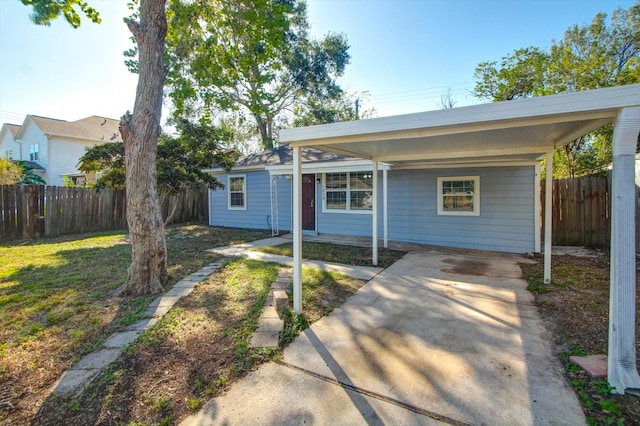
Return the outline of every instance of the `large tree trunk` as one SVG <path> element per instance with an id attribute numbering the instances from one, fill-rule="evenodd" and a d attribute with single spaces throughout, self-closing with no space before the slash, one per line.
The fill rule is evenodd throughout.
<path id="1" fill-rule="evenodd" d="M 128 113 L 122 117 L 120 128 L 124 143 L 126 175 L 127 219 L 132 247 L 132 256 L 125 293 L 138 295 L 162 292 L 168 280 L 167 267 L 167 254 L 163 223 L 157 190 L 156 167 L 157 144 L 160 133 L 160 125 L 164 83 L 166 74 L 164 64 L 164 49 L 167 26 L 165 14 L 165 0 L 140 0 L 140 22 L 127 21 L 129 28 L 135 37 L 139 51 L 139 77 L 133 114 Z"/>

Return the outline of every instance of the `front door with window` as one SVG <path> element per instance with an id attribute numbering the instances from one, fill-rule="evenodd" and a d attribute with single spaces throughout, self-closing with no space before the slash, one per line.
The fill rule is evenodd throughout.
<path id="1" fill-rule="evenodd" d="M 315 216 L 315 174 L 302 174 L 302 230 L 315 231 L 316 229 Z"/>

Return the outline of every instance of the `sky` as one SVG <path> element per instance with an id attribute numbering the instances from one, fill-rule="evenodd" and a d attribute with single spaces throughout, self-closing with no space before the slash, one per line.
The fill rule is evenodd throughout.
<path id="1" fill-rule="evenodd" d="M 484 61 L 497 60 L 516 49 L 531 46 L 548 49 L 554 39 L 561 39 L 566 29 L 573 25 L 589 23 L 598 12 L 610 13 L 619 6 L 627 9 L 635 0 L 307 0 L 307 6 L 312 35 L 318 38 L 329 32 L 344 33 L 349 41 L 351 61 L 338 83 L 348 92 L 367 93 L 361 96 L 362 109 L 375 109 L 375 116 L 397 115 L 439 109 L 440 97 L 450 90 L 457 107 L 479 103 L 470 93 L 474 85 L 473 73 L 477 64 Z M 128 13 L 126 0 L 92 0 L 88 2 L 101 13 L 102 24 L 96 25 L 84 19 L 81 29 L 73 30 L 62 18 L 48 27 L 35 26 L 29 19 L 30 10 L 18 0 L 0 0 L 0 123 L 21 124 L 27 113 L 72 121 L 92 115 L 118 118 L 133 107 L 137 77 L 126 70 L 122 53 L 131 47 L 130 35 L 122 20 Z"/>

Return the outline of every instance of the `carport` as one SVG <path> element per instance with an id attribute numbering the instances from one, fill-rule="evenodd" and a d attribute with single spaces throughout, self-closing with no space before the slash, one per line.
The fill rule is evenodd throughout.
<path id="1" fill-rule="evenodd" d="M 611 248 L 611 284 L 608 377 L 609 383 L 621 394 L 627 389 L 640 389 L 640 377 L 636 368 L 635 323 L 635 154 L 640 125 L 640 84 L 421 113 L 283 130 L 280 134 L 280 142 L 293 146 L 293 174 L 294 310 L 300 314 L 302 308 L 301 241 L 301 196 L 302 186 L 301 147 L 310 147 L 371 160 L 372 170 L 377 170 L 379 161 L 390 164 L 391 168 L 432 167 L 474 167 L 529 164 L 547 154 L 547 175 L 551 176 L 553 151 L 577 138 L 606 124 L 614 123 Z M 544 251 L 545 282 L 551 282 L 551 179 L 546 180 Z M 378 193 L 377 173 L 373 173 L 372 231 L 374 264 L 377 264 L 378 234 L 378 203 L 382 200 L 384 213 L 387 209 L 385 189 L 386 175 L 384 171 L 381 197 Z M 536 218 L 541 203 L 535 202 Z M 383 232 L 385 244 L 388 236 Z M 541 245 L 537 239 L 536 250 Z"/>

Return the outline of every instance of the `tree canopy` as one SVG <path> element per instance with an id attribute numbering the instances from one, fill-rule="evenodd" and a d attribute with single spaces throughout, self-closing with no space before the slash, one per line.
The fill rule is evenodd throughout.
<path id="1" fill-rule="evenodd" d="M 234 159 L 234 151 L 221 149 L 227 136 L 221 129 L 197 125 L 183 120 L 178 126 L 181 135 L 176 137 L 164 134 L 159 139 L 156 161 L 158 191 L 164 194 L 171 194 L 189 189 L 218 188 L 222 186 L 221 182 L 213 176 L 201 171 L 215 163 L 230 168 Z M 101 175 L 93 186 L 98 190 L 106 188 L 115 189 L 125 187 L 126 176 L 123 143 L 108 143 L 98 145 L 88 148 L 85 154 L 79 159 L 79 170 L 86 172 L 100 172 Z"/>
<path id="2" fill-rule="evenodd" d="M 297 0 L 206 0 L 190 2 L 179 0 L 171 0 L 168 9 L 169 28 L 167 38 L 167 93 L 173 103 L 175 119 L 188 118 L 207 126 L 223 116 L 235 118 L 240 125 L 251 121 L 264 148 L 273 147 L 277 129 L 286 122 L 286 113 L 290 112 L 295 101 L 303 99 L 324 100 L 336 99 L 342 92 L 336 80 L 344 71 L 350 59 L 346 37 L 339 34 L 329 34 L 320 40 L 309 37 L 305 2 Z"/>
<path id="3" fill-rule="evenodd" d="M 12 185 L 20 183 L 22 179 L 22 173 L 19 166 L 17 164 L 5 157 L 0 157 L 0 185 Z"/>
<path id="4" fill-rule="evenodd" d="M 618 8 L 611 15 L 609 20 L 606 13 L 598 13 L 590 24 L 574 25 L 566 30 L 562 39 L 553 42 L 548 52 L 533 46 L 515 50 L 498 61 L 489 61 L 478 64 L 475 71 L 476 84 L 473 93 L 477 98 L 492 101 L 501 101 L 574 91 L 600 88 L 640 82 L 640 1 L 627 9 Z M 572 142 L 554 153 L 554 177 L 558 178 L 578 176 L 602 172 L 611 161 L 612 129 L 610 125 L 599 130 Z"/>

